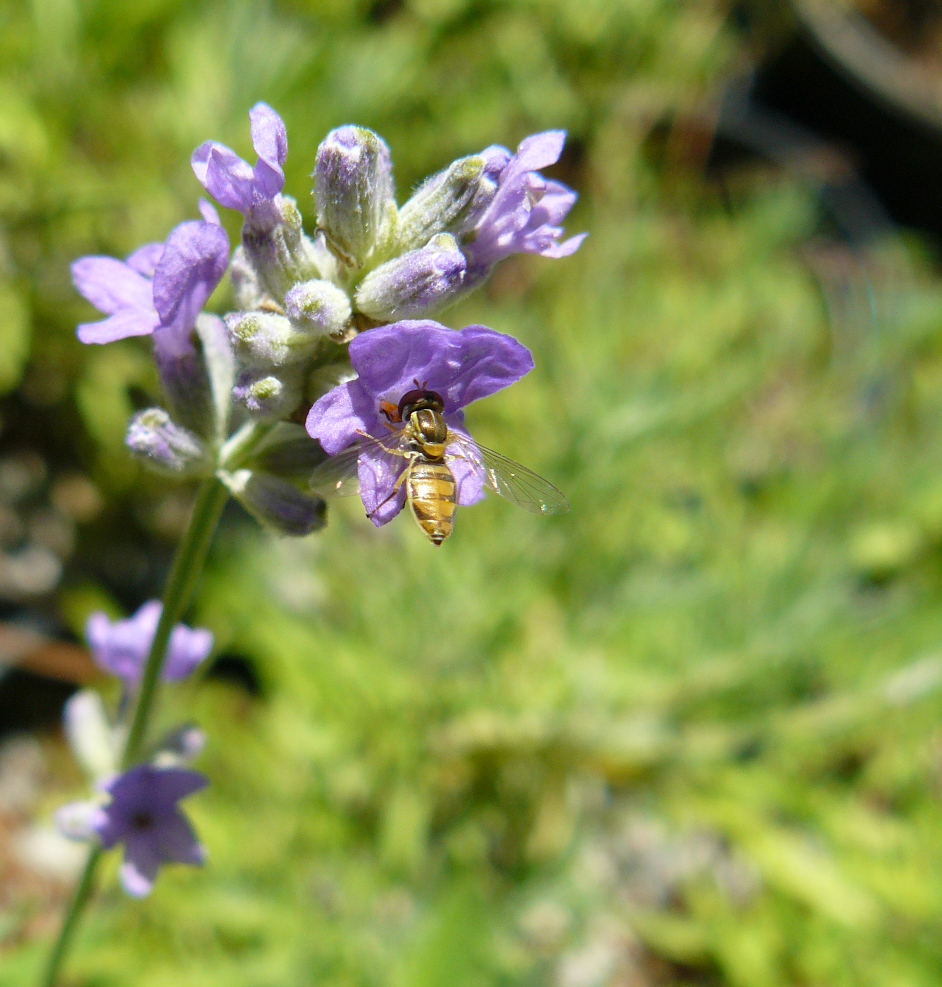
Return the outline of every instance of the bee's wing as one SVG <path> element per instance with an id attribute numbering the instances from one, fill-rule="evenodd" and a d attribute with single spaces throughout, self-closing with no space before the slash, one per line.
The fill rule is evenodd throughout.
<path id="1" fill-rule="evenodd" d="M 568 512 L 570 508 L 566 497 L 547 480 L 516 462 L 471 440 L 462 434 L 449 429 L 448 450 L 450 454 L 466 460 L 475 465 L 483 471 L 487 488 L 528 512 L 549 515 L 560 515 Z"/>
<path id="2" fill-rule="evenodd" d="M 336 455 L 329 457 L 312 471 L 309 478 L 310 487 L 324 496 L 342 497 L 355 495 L 358 491 L 358 462 L 362 450 L 367 447 L 371 447 L 394 461 L 396 468 L 402 468 L 402 457 L 395 454 L 401 442 L 401 433 L 395 432 L 381 438 L 364 437 Z"/>

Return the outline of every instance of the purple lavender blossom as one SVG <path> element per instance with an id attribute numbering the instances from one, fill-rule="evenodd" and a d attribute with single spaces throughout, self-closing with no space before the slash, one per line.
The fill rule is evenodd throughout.
<path id="1" fill-rule="evenodd" d="M 356 309 L 372 318 L 383 320 L 408 318 L 426 314 L 454 299 L 463 287 L 466 269 L 466 261 L 454 238 L 448 234 L 440 234 L 429 240 L 426 246 L 403 254 L 378 267 L 367 276 L 356 291 Z"/>
<path id="2" fill-rule="evenodd" d="M 131 617 L 122 621 L 111 622 L 103 612 L 92 613 L 87 622 L 85 631 L 96 665 L 123 680 L 128 687 L 140 680 L 149 650 L 153 641 L 162 610 L 161 602 L 154 600 L 146 603 Z M 178 624 L 171 633 L 167 655 L 162 674 L 164 681 L 176 681 L 187 677 L 212 651 L 213 635 L 207 630 Z"/>
<path id="3" fill-rule="evenodd" d="M 565 140 L 565 131 L 549 131 L 528 137 L 520 143 L 515 154 L 496 146 L 481 152 L 487 163 L 484 173 L 497 180 L 497 192 L 463 243 L 469 269 L 479 281 L 494 264 L 513 253 L 526 252 L 552 258 L 567 257 L 577 250 L 587 234 L 580 234 L 560 243 L 564 231 L 560 225 L 577 199 L 577 194 L 561 183 L 543 178 L 537 170 L 557 163 Z"/>
<path id="4" fill-rule="evenodd" d="M 153 335 L 156 348 L 167 358 L 192 350 L 190 336 L 199 312 L 225 273 L 229 258 L 228 236 L 217 222 L 193 221 L 181 224 L 173 230 L 164 244 L 148 244 L 129 256 L 126 262 L 99 256 L 83 257 L 72 265 L 73 281 L 79 293 L 109 317 L 99 322 L 83 324 L 78 327 L 78 338 L 84 343 L 106 343 L 134 336 Z"/>
<path id="5" fill-rule="evenodd" d="M 137 766 L 115 777 L 102 788 L 112 799 L 105 807 L 99 807 L 90 820 L 90 828 L 97 835 L 106 850 L 124 842 L 125 850 L 120 876 L 123 889 L 132 897 L 144 897 L 151 891 L 157 872 L 162 865 L 173 862 L 199 866 L 205 862 L 205 850 L 199 843 L 190 824 L 177 805 L 180 800 L 206 787 L 208 780 L 198 772 L 177 767 L 161 768 L 147 764 Z"/>
<path id="6" fill-rule="evenodd" d="M 466 436 L 461 409 L 516 382 L 534 367 L 530 352 L 515 339 L 476 324 L 456 332 L 428 319 L 393 323 L 359 335 L 349 345 L 349 356 L 358 377 L 331 390 L 314 404 L 305 423 L 308 431 L 329 455 L 336 455 L 366 434 L 389 441 L 389 423 L 381 410 L 381 401 L 397 407 L 400 399 L 418 383 L 423 387 L 436 392 L 444 399 L 444 416 L 449 429 Z M 360 495 L 368 516 L 379 527 L 400 513 L 405 503 L 405 491 L 401 487 L 396 497 L 390 495 L 408 460 L 388 455 L 379 444 L 364 443 L 357 460 Z M 478 502 L 484 495 L 485 478 L 479 466 L 446 449 L 445 457 L 457 485 L 457 504 L 465 506 Z"/>
<path id="7" fill-rule="evenodd" d="M 197 178 L 211 196 L 224 207 L 240 211 L 255 228 L 267 228 L 277 223 L 280 217 L 275 202 L 284 187 L 284 166 L 288 151 L 286 130 L 283 122 L 276 112 L 267 104 L 260 102 L 249 113 L 253 147 L 259 157 L 253 168 L 227 146 L 211 141 L 205 142 L 192 153 L 191 164 Z"/>

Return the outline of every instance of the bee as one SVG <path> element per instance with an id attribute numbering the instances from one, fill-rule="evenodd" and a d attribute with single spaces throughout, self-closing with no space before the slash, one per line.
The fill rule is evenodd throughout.
<path id="1" fill-rule="evenodd" d="M 453 530 L 457 499 L 457 484 L 448 460 L 464 459 L 483 478 L 486 488 L 529 512 L 556 515 L 568 512 L 570 506 L 564 495 L 546 480 L 512 460 L 482 446 L 448 426 L 445 419 L 443 397 L 415 380 L 416 387 L 403 395 L 397 406 L 383 401 L 380 410 L 386 419 L 389 435 L 378 438 L 363 432 L 357 442 L 315 468 L 310 480 L 311 487 L 323 493 L 341 495 L 356 493 L 357 466 L 361 450 L 373 443 L 386 456 L 405 459 L 406 463 L 391 492 L 367 517 L 372 516 L 404 488 L 406 502 L 418 526 L 433 545 L 440 546 Z"/>

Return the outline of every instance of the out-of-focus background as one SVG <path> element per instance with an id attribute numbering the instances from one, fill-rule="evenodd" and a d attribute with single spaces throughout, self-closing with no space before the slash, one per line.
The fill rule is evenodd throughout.
<path id="1" fill-rule="evenodd" d="M 80 632 L 91 609 L 125 614 L 159 591 L 190 492 L 153 480 L 123 454 L 125 419 L 157 391 L 145 340 L 81 348 L 73 327 L 92 313 L 69 286 L 68 263 L 84 253 L 123 255 L 197 213 L 190 150 L 211 137 L 249 154 L 247 109 L 264 98 L 287 120 L 288 186 L 310 222 L 309 171 L 327 129 L 351 121 L 379 130 L 393 149 L 399 196 L 454 157 L 553 127 L 570 131 L 565 157 L 551 173 L 581 192 L 567 230 L 592 234 L 575 258 L 557 262 L 522 256 L 503 263 L 487 287 L 444 317 L 452 327 L 481 321 L 528 344 L 538 367 L 522 384 L 472 409 L 468 422 L 481 440 L 545 474 L 569 494 L 571 515 L 540 520 L 495 500 L 460 512 L 454 538 L 434 551 L 405 517 L 377 532 L 352 502 L 333 509 L 326 532 L 299 542 L 262 535 L 234 505 L 226 515 L 191 619 L 215 631 L 219 653 L 204 680 L 166 691 L 162 719 L 196 718 L 210 735 L 200 766 L 213 782 L 189 807 L 212 860 L 203 871 L 171 867 L 142 904 L 122 898 L 109 868 L 68 970 L 75 987 L 662 987 L 935 987 L 942 979 L 942 391 L 942 8 L 933 0 L 746 2 L 659 0 L 229 0 L 6 0 L 0 6 L 0 895 L 0 986 L 33 983 L 68 892 L 76 858 L 49 830 L 54 807 L 85 792 L 58 728 L 62 700 L 93 677 Z"/>

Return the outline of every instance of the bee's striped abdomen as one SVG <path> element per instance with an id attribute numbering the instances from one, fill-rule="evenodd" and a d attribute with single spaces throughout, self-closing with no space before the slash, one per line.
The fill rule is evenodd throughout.
<path id="1" fill-rule="evenodd" d="M 410 465 L 406 485 L 407 500 L 417 523 L 433 544 L 439 545 L 452 533 L 456 503 L 456 485 L 449 467 L 443 462 L 429 462 L 417 459 Z"/>

